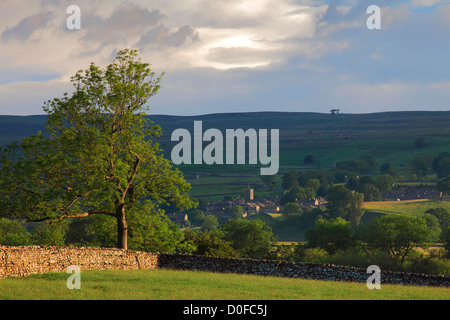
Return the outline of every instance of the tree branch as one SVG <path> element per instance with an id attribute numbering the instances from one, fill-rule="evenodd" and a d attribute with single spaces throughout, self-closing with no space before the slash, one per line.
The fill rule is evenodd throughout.
<path id="1" fill-rule="evenodd" d="M 49 221 L 49 223 L 52 223 L 57 221 L 61 221 L 65 219 L 74 218 L 78 218 L 87 217 L 91 215 L 101 214 L 111 216 L 115 218 L 117 218 L 117 214 L 116 213 L 104 210 L 90 210 L 88 211 L 71 215 L 63 215 L 59 217 L 55 218 L 56 217 L 46 217 L 41 219 L 31 220 L 27 220 L 30 222 L 40 222 Z"/>

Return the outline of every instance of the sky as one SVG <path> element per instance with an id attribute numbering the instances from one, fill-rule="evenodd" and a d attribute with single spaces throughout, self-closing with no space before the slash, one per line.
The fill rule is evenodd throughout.
<path id="1" fill-rule="evenodd" d="M 296 0 L 136 0 L 132 1 L 102 0 L 0 0 L 0 115 L 27 115 L 44 114 L 42 107 L 45 101 L 60 97 L 73 89 L 70 79 L 78 70 L 87 68 L 92 61 L 103 68 L 110 63 L 118 51 L 127 48 L 137 49 L 143 61 L 150 63 L 155 73 L 165 72 L 159 93 L 148 101 L 153 114 L 190 115 L 230 112 L 281 111 L 328 113 L 334 107 L 345 113 L 368 113 L 390 111 L 423 110 L 437 111 L 450 109 L 450 1 L 432 0 L 360 0 L 304 1 Z M 366 9 L 373 4 L 380 7 L 381 29 L 369 29 L 366 22 L 372 16 Z M 80 8 L 81 29 L 70 30 L 66 23 L 73 13 L 66 10 L 74 3 Z"/>

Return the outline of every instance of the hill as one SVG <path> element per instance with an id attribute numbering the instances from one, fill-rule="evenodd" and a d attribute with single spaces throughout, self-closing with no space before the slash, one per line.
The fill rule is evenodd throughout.
<path id="1" fill-rule="evenodd" d="M 203 121 L 203 131 L 215 127 L 224 133 L 226 129 L 280 129 L 280 174 L 292 170 L 309 170 L 317 168 L 327 168 L 341 161 L 349 161 L 364 156 L 370 156 L 379 164 L 388 163 L 401 174 L 408 174 L 409 166 L 415 156 L 431 155 L 435 156 L 441 152 L 450 149 L 450 112 L 415 111 L 417 112 L 389 112 L 366 114 L 333 114 L 293 112 L 265 112 L 213 114 L 193 116 L 150 115 L 151 120 L 162 127 L 163 133 L 160 142 L 168 157 L 176 143 L 170 141 L 171 133 L 178 128 L 183 128 L 193 132 L 193 121 Z M 235 195 L 248 185 L 263 187 L 259 174 L 259 166 L 244 165 L 183 165 L 179 166 L 193 187 L 192 195 L 198 197 L 221 198 L 225 195 Z M 0 145 L 2 146 L 43 129 L 46 122 L 46 116 L 0 116 Z M 415 146 L 413 141 L 418 138 L 426 139 L 426 147 L 420 148 Z M 303 161 L 306 155 L 312 155 L 315 163 L 304 166 Z M 279 185 L 280 175 L 275 178 Z"/>

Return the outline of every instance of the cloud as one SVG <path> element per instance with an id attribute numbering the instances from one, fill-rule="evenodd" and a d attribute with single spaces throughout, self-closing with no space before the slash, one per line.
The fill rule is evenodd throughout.
<path id="1" fill-rule="evenodd" d="M 22 20 L 16 25 L 10 28 L 8 27 L 2 32 L 1 37 L 2 40 L 7 42 L 10 41 L 15 40 L 23 42 L 27 40 L 31 37 L 33 33 L 48 26 L 49 22 L 52 17 L 52 12 L 44 12 L 42 13 L 38 13 L 27 17 Z"/>
<path id="2" fill-rule="evenodd" d="M 0 10 L 0 113 L 39 112 L 42 102 L 61 95 L 71 76 L 79 69 L 87 68 L 92 61 L 101 66 L 106 66 L 120 49 L 137 48 L 143 61 L 151 63 L 155 72 L 166 71 L 161 91 L 153 100 L 153 109 L 161 113 L 183 114 L 208 112 L 270 110 L 327 111 L 337 103 L 347 112 L 429 106 L 448 109 L 449 94 L 445 93 L 450 82 L 448 53 L 450 49 L 450 1 L 436 0 L 366 0 L 302 1 L 280 0 L 238 0 L 220 1 L 198 0 L 102 0 L 96 1 L 80 0 L 75 3 L 81 7 L 81 30 L 68 30 L 65 25 L 68 16 L 66 10 L 73 1 L 42 0 L 38 1 L 12 0 L 0 0 L 8 10 Z M 366 28 L 367 6 L 378 4 L 382 10 L 382 30 L 371 31 Z"/>
<path id="3" fill-rule="evenodd" d="M 163 25 L 154 28 L 142 36 L 136 46 L 143 47 L 148 47 L 163 48 L 167 46 L 172 47 L 180 47 L 188 42 L 193 43 L 199 40 L 198 32 L 194 29 L 188 26 L 184 26 L 173 32 Z"/>
<path id="4" fill-rule="evenodd" d="M 155 25 L 167 17 L 162 12 L 157 9 L 153 10 L 137 5 L 130 3 L 116 7 L 110 16 L 106 18 L 102 18 L 93 13 L 88 13 L 83 16 L 83 21 L 84 29 L 87 30 L 81 40 L 99 44 L 102 46 L 120 43 L 126 39 L 139 37 L 147 29 Z"/>

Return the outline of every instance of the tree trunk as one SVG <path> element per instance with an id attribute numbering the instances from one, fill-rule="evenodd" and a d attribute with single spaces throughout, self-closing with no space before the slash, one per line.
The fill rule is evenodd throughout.
<path id="1" fill-rule="evenodd" d="M 127 239 L 128 233 L 126 220 L 125 213 L 125 209 L 123 204 L 121 204 L 117 209 L 117 225 L 118 229 L 117 246 L 118 248 L 127 250 Z"/>

